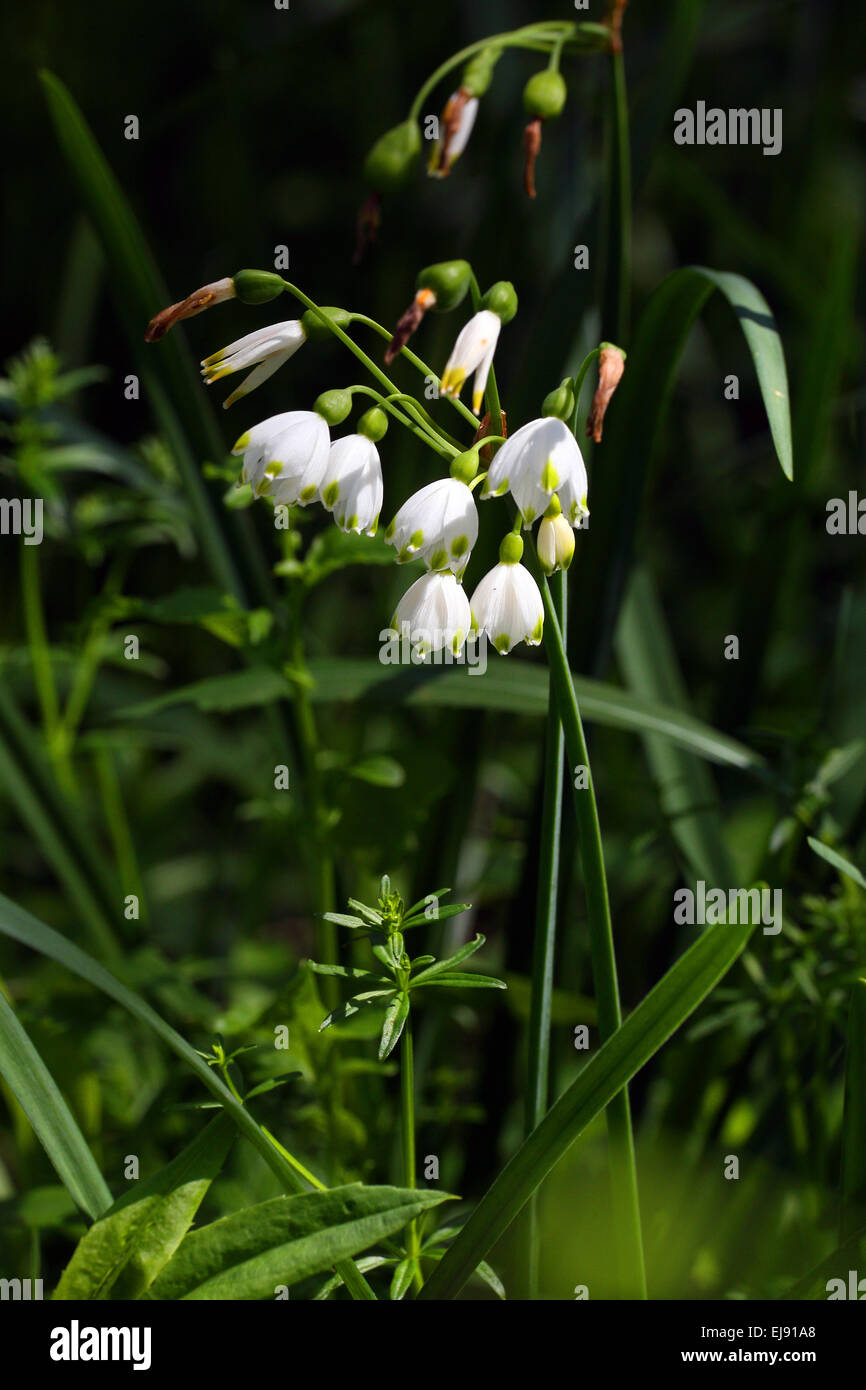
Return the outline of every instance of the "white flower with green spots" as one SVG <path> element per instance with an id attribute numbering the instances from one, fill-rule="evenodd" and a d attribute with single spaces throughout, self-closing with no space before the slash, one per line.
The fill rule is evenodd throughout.
<path id="1" fill-rule="evenodd" d="M 254 368 L 246 378 L 223 402 L 224 409 L 248 394 L 275 373 L 298 349 L 306 341 L 306 334 L 300 321 L 294 320 L 271 325 L 248 334 L 201 361 L 202 376 L 208 386 L 229 375 L 250 366 Z"/>
<path id="2" fill-rule="evenodd" d="M 539 561 L 546 575 L 550 575 L 558 570 L 567 570 L 571 563 L 575 549 L 575 538 L 572 526 L 563 514 L 559 497 L 554 494 L 539 527 L 537 538 L 537 550 Z"/>
<path id="3" fill-rule="evenodd" d="M 527 527 L 546 511 L 553 493 L 559 493 L 568 519 L 572 521 L 571 511 L 581 507 L 586 515 L 586 473 L 579 447 L 567 424 L 555 417 L 544 417 L 529 422 L 511 435 L 494 456 L 483 487 L 482 498 L 497 497 L 510 491 Z M 562 498 L 563 489 L 568 494 L 568 506 Z"/>
<path id="4" fill-rule="evenodd" d="M 473 632 L 485 633 L 500 654 L 506 654 L 523 640 L 532 647 L 542 641 L 544 615 L 541 594 L 533 577 L 520 563 L 524 544 L 518 535 L 511 533 L 504 539 L 500 548 L 500 562 L 479 582 L 470 602 Z"/>
<path id="5" fill-rule="evenodd" d="M 314 411 L 294 411 L 273 416 L 255 426 L 238 439 L 232 450 L 233 455 L 244 455 L 240 481 L 249 483 L 257 496 L 268 495 L 277 503 L 306 505 L 315 500 L 327 466 L 330 440 L 328 427 L 324 419 Z"/>
<path id="6" fill-rule="evenodd" d="M 462 586 L 450 571 L 427 573 L 413 583 L 401 599 L 392 620 L 391 627 L 399 633 L 407 630 L 414 649 L 424 656 L 446 648 L 457 656 L 464 646 L 471 624 L 470 605 Z"/>
<path id="7" fill-rule="evenodd" d="M 375 535 L 383 499 L 383 480 L 380 459 L 375 443 L 363 434 L 357 433 L 340 439 L 331 444 L 324 476 L 319 488 L 319 494 L 324 507 L 332 513 L 337 524 L 343 531 Z"/>
<path id="8" fill-rule="evenodd" d="M 405 502 L 385 531 L 385 540 L 396 548 L 398 564 L 419 558 L 433 571 L 449 570 L 460 576 L 464 570 L 478 535 L 478 516 L 476 504 L 469 486 L 458 478 L 448 477 L 422 487 Z"/>

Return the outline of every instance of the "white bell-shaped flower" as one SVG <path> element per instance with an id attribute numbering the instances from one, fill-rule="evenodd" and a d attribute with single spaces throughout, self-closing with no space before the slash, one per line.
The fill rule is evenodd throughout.
<path id="1" fill-rule="evenodd" d="M 278 503 L 306 505 L 315 499 L 327 466 L 330 440 L 328 427 L 324 419 L 315 411 L 295 411 L 276 415 L 258 424 L 239 438 L 231 453 L 244 455 L 240 481 L 250 483 L 255 495 L 269 495 Z"/>
<path id="2" fill-rule="evenodd" d="M 363 434 L 357 433 L 337 440 L 331 444 L 324 475 L 318 491 L 325 509 L 333 514 L 337 524 L 343 531 L 375 535 L 383 499 L 383 480 L 380 459 L 375 443 Z"/>
<path id="3" fill-rule="evenodd" d="M 446 177 L 466 147 L 474 125 L 479 105 L 479 100 L 464 88 L 458 88 L 448 99 L 440 120 L 440 137 L 435 141 L 428 165 L 428 172 L 435 177 Z"/>
<path id="4" fill-rule="evenodd" d="M 504 539 L 500 548 L 500 562 L 479 582 L 470 602 L 473 630 L 486 634 L 500 654 L 506 654 L 522 640 L 531 646 L 541 643 L 544 617 L 542 597 L 533 576 L 520 563 L 523 551 L 523 541 L 512 532 Z"/>
<path id="5" fill-rule="evenodd" d="M 407 499 L 385 531 L 385 540 L 396 548 L 398 564 L 421 558 L 429 569 L 437 571 L 449 569 L 457 575 L 463 572 L 478 535 L 478 515 L 474 497 L 466 483 L 453 477 L 440 479 L 423 487 Z"/>
<path id="6" fill-rule="evenodd" d="M 391 626 L 399 635 L 406 631 L 414 649 L 424 656 L 446 648 L 456 657 L 464 646 L 471 624 L 470 605 L 462 586 L 450 571 L 442 572 L 429 572 L 414 582 L 402 597 L 393 616 Z"/>
<path id="7" fill-rule="evenodd" d="M 537 551 L 540 563 L 547 576 L 558 570 L 567 570 L 571 563 L 575 548 L 574 532 L 570 523 L 562 513 L 561 504 L 558 496 L 554 494 L 539 527 L 537 538 Z"/>
<path id="8" fill-rule="evenodd" d="M 483 487 L 482 497 L 500 496 L 509 490 L 527 526 L 546 511 L 552 494 L 570 486 L 581 492 L 584 506 L 586 498 L 586 473 L 579 447 L 572 433 L 564 422 L 555 417 L 543 417 L 527 423 L 510 436 L 494 456 Z"/>
<path id="9" fill-rule="evenodd" d="M 201 361 L 202 376 L 208 386 L 226 376 L 250 366 L 254 369 L 223 403 L 223 408 L 227 408 L 260 385 L 279 369 L 298 349 L 306 340 L 306 335 L 300 320 L 292 320 L 268 326 L 250 333 Z"/>
<path id="10" fill-rule="evenodd" d="M 458 398 L 467 377 L 474 371 L 472 407 L 474 413 L 478 416 L 502 323 L 500 316 L 491 310 L 484 309 L 475 314 L 460 332 L 442 375 L 440 386 L 441 394 Z"/>

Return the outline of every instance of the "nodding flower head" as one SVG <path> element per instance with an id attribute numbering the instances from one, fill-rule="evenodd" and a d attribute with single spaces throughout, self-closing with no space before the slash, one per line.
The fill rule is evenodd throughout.
<path id="1" fill-rule="evenodd" d="M 557 493 L 570 522 L 575 522 L 579 514 L 588 514 L 586 503 L 586 473 L 580 449 L 569 428 L 557 417 L 541 417 L 522 426 L 503 444 L 494 457 L 485 480 L 482 497 L 487 498 L 510 492 L 527 527 L 547 510 L 553 493 Z"/>
<path id="2" fill-rule="evenodd" d="M 462 649 L 470 629 L 471 622 L 470 605 L 463 589 L 453 573 L 428 572 L 413 583 L 402 597 L 393 616 L 391 625 L 399 634 L 406 623 L 412 644 L 421 655 L 426 655 L 448 648 L 456 657 Z"/>
<path id="3" fill-rule="evenodd" d="M 528 197 L 535 198 L 534 170 L 537 157 L 541 147 L 543 121 L 557 117 L 562 111 L 567 95 L 567 87 L 559 71 L 548 69 L 537 73 L 528 80 L 523 95 L 524 108 L 530 119 L 525 129 L 523 140 L 525 156 L 524 171 L 524 186 Z"/>
<path id="4" fill-rule="evenodd" d="M 500 654 L 506 654 L 523 640 L 529 645 L 539 645 L 543 634 L 543 604 L 540 592 L 531 574 L 520 562 L 524 542 L 512 532 L 504 539 L 500 548 L 500 561 L 479 583 L 470 602 L 473 630 L 486 634 Z"/>
<path id="5" fill-rule="evenodd" d="M 492 310 L 482 309 L 472 317 L 460 332 L 442 375 L 440 389 L 443 396 L 459 397 L 467 377 L 474 372 L 472 407 L 474 413 L 478 416 L 503 319 Z"/>
<path id="6" fill-rule="evenodd" d="M 396 548 L 398 564 L 420 558 L 433 571 L 451 571 L 458 576 L 463 573 L 478 535 L 478 517 L 476 505 L 470 488 L 461 480 L 450 477 L 440 479 L 420 489 L 404 503 L 385 532 L 385 540 Z"/>
<path id="7" fill-rule="evenodd" d="M 324 419 L 314 411 L 294 411 L 276 415 L 258 424 L 239 438 L 231 453 L 244 456 L 240 481 L 250 485 L 257 496 L 269 495 L 277 503 L 306 505 L 315 500 L 327 466 L 330 440 L 328 427 Z"/>
<path id="8" fill-rule="evenodd" d="M 331 444 L 323 477 L 319 487 L 319 495 L 325 508 L 332 513 L 337 524 L 344 531 L 372 535 L 376 532 L 383 499 L 383 480 L 380 459 L 375 443 L 363 433 L 356 433 L 337 440 Z"/>
<path id="9" fill-rule="evenodd" d="M 235 296 L 236 292 L 234 281 L 230 276 L 204 286 L 185 298 L 161 311 L 150 320 L 145 333 L 145 341 L 152 342 L 160 340 L 177 322 L 197 315 L 206 309 Z"/>
<path id="10" fill-rule="evenodd" d="M 276 324 L 254 331 L 201 361 L 202 376 L 208 386 L 226 376 L 252 365 L 253 369 L 245 379 L 223 402 L 223 408 L 227 408 L 259 386 L 278 370 L 299 348 L 306 341 L 306 334 L 300 321 L 294 320 Z"/>

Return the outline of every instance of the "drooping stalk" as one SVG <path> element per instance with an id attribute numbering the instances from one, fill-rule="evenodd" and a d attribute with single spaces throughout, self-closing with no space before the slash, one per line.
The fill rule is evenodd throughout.
<path id="1" fill-rule="evenodd" d="M 525 1131 L 527 1135 L 536 1127 L 548 1108 L 549 1084 L 550 1023 L 556 936 L 563 782 L 564 737 L 552 686 L 549 693 L 546 732 L 540 854 L 536 905 L 529 1029 L 528 1081 L 525 1114 Z M 535 1192 L 529 1203 L 527 1222 L 527 1292 L 530 1299 L 538 1298 L 540 1250 L 539 1245 L 538 1196 Z M 552 579 L 551 588 L 562 632 L 566 632 L 567 576 L 560 570 Z"/>

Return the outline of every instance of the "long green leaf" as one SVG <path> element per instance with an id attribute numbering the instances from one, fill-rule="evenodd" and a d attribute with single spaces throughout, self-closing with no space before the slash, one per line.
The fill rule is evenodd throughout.
<path id="1" fill-rule="evenodd" d="M 860 887 L 866 890 L 866 878 L 856 866 L 838 852 L 812 836 L 807 837 L 809 846 L 814 853 L 829 863 L 841 873 L 855 882 Z"/>
<path id="2" fill-rule="evenodd" d="M 725 837 L 717 790 L 710 769 L 688 749 L 646 729 L 642 732 L 645 752 L 658 792 L 660 804 L 672 836 L 692 872 L 715 886 L 728 887 L 736 881 Z M 615 639 L 617 660 L 622 674 L 636 695 L 682 710 L 686 718 L 688 699 L 665 618 L 647 570 L 634 571 L 619 617 Z"/>
<path id="3" fill-rule="evenodd" d="M 4 896 L 0 894 L 0 932 L 53 959 L 115 1000 L 154 1031 L 178 1057 L 182 1059 L 225 1109 L 243 1135 L 251 1142 L 284 1186 L 294 1192 L 305 1192 L 305 1184 L 289 1162 L 256 1122 L 249 1110 L 234 1097 L 229 1089 L 192 1047 L 138 995 L 123 984 L 107 970 L 72 943 Z M 340 1271 L 355 1297 L 373 1298 L 370 1289 L 349 1265 Z"/>
<path id="4" fill-rule="evenodd" d="M 223 1113 L 213 1120 L 177 1158 L 148 1180 L 140 1182 L 82 1236 L 59 1282 L 53 1298 L 62 1300 L 131 1299 L 140 1298 L 180 1246 L 211 1183 L 222 1166 L 235 1133 L 231 1120 Z"/>
<path id="5" fill-rule="evenodd" d="M 238 1212 L 191 1233 L 148 1293 L 149 1298 L 166 1300 L 273 1299 L 277 1285 L 289 1286 L 356 1254 L 402 1229 L 408 1221 L 449 1198 L 446 1193 L 353 1185 L 291 1197 L 279 1197 Z"/>
<path id="6" fill-rule="evenodd" d="M 0 991 L 0 1070 L 24 1111 L 64 1186 L 80 1208 L 96 1221 L 111 1205 L 111 1193 L 70 1110 L 41 1057 L 4 996 Z"/>
<path id="7" fill-rule="evenodd" d="M 421 1298 L 453 1298 L 542 1181 L 586 1127 L 653 1056 L 707 996 L 743 950 L 755 926 L 726 924 L 707 930 L 672 967 L 616 1032 L 600 1049 L 520 1147 L 490 1187 L 422 1291 Z"/>
<path id="8" fill-rule="evenodd" d="M 840 1241 L 844 1241 L 866 1222 L 866 979 L 856 980 L 852 989 L 847 1035 L 844 1110 L 842 1136 L 840 1223 Z"/>
<path id="9" fill-rule="evenodd" d="M 737 314 L 753 359 L 777 457 L 786 477 L 794 478 L 788 383 L 783 350 L 773 316 L 762 294 L 745 277 L 692 266 L 674 272 L 663 281 L 646 306 L 629 349 L 627 368 L 605 427 L 602 465 L 594 474 L 592 523 L 578 562 L 577 585 L 586 619 L 581 630 L 582 647 L 591 653 L 590 669 L 602 674 L 606 667 L 620 603 L 624 594 L 644 492 L 679 362 L 692 326 L 711 294 L 719 290 Z"/>
<path id="10" fill-rule="evenodd" d="M 309 694 L 316 703 L 360 702 L 506 711 L 544 717 L 547 711 L 548 674 L 545 668 L 520 661 L 492 666 L 482 675 L 471 674 L 467 668 L 410 668 L 391 674 L 376 660 L 337 657 L 311 661 L 309 670 L 313 681 Z M 649 701 L 612 685 L 574 676 L 575 687 L 586 719 L 636 733 L 654 733 L 712 761 L 757 773 L 765 767 L 761 756 L 682 711 Z M 231 712 L 291 696 L 291 683 L 278 673 L 244 671 L 208 678 L 122 710 L 122 718 L 143 719 L 179 703 L 191 703 L 208 712 Z"/>
<path id="11" fill-rule="evenodd" d="M 850 1292 L 850 1272 L 855 1271 L 855 1283 L 859 1285 L 859 1280 L 866 1265 L 866 1226 L 840 1245 L 827 1257 L 784 1295 L 785 1301 L 825 1301 L 833 1295 L 837 1298 L 862 1297 L 858 1288 Z M 841 1281 L 842 1289 L 837 1285 L 831 1290 L 828 1286 L 831 1280 Z"/>

